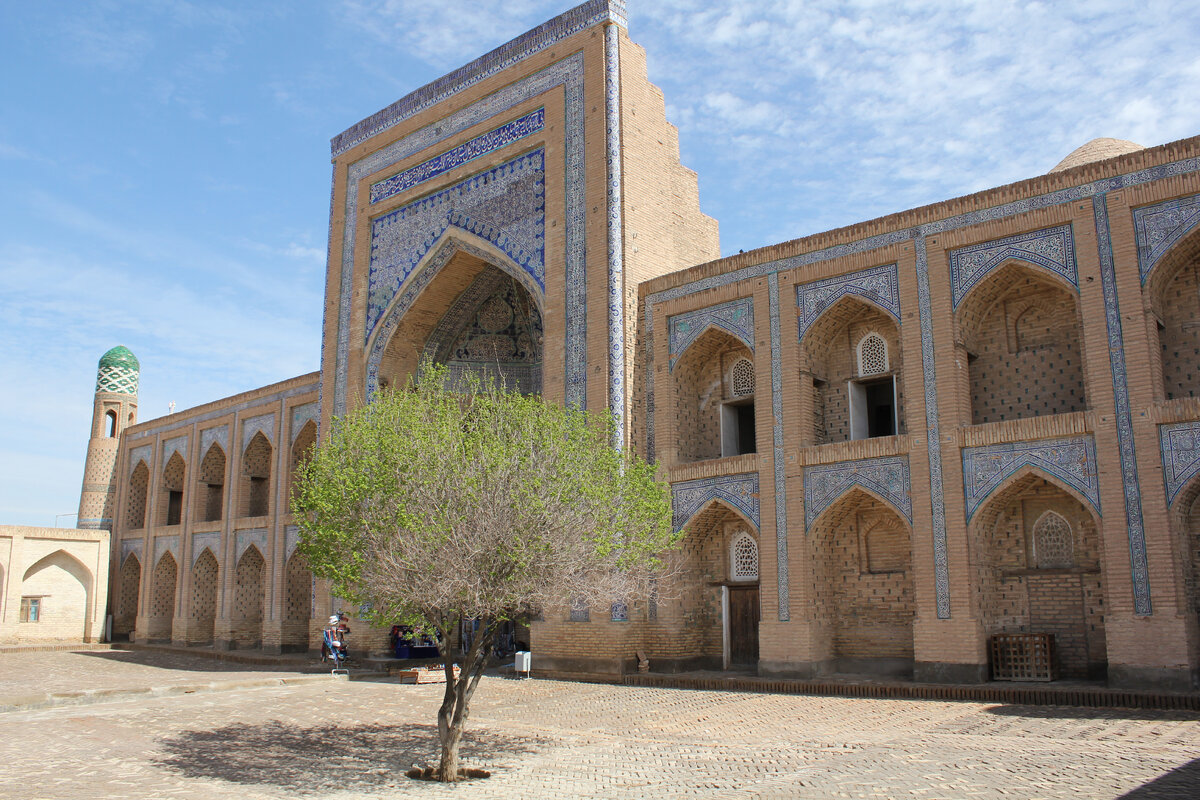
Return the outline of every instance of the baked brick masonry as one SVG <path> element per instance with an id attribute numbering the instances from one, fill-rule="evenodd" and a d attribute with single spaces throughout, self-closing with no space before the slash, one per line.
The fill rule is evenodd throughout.
<path id="1" fill-rule="evenodd" d="M 410 377 L 425 354 L 461 373 L 501 373 L 524 391 L 616 415 L 620 444 L 652 458 L 673 487 L 676 525 L 685 529 L 682 585 L 602 609 L 561 607 L 530 625 L 535 669 L 556 674 L 636 671 L 639 651 L 656 671 L 751 664 L 763 675 L 887 674 L 958 683 L 989 679 L 989 638 L 996 634 L 1053 634 L 1062 677 L 1104 679 L 1114 686 L 1189 689 L 1200 681 L 1200 137 L 1148 148 L 1108 139 L 1085 145 L 1045 176 L 721 259 L 715 221 L 700 212 L 696 175 L 679 164 L 678 138 L 617 0 L 590 0 L 415 92 L 335 137 L 321 370 L 150 422 L 136 423 L 136 361 L 126 350 L 102 361 L 80 510 L 81 526 L 110 530 L 109 602 L 116 636 L 277 652 L 317 648 L 321 620 L 341 605 L 300 561 L 287 500 L 294 471 L 333 417 Z M 360 648 L 382 645 L 386 632 L 361 630 Z"/>

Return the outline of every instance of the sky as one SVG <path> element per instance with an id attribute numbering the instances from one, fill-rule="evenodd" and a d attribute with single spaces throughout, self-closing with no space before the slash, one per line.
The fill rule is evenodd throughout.
<path id="1" fill-rule="evenodd" d="M 108 348 L 123 343 L 142 361 L 139 419 L 143 420 L 318 369 L 329 207 L 329 138 L 409 92 L 571 7 L 567 2 L 475 0 L 92 0 L 88 2 L 0 0 L 0 339 L 10 412 L 0 434 L 0 524 L 74 525 L 90 426 L 96 362 Z M 1053 2 L 858 0 L 629 0 L 630 35 L 647 50 L 649 78 L 665 92 L 668 118 L 679 127 L 682 162 L 699 173 L 702 210 L 720 221 L 722 254 L 760 247 L 1042 174 L 1082 143 L 1103 135 L 1151 146 L 1200 133 L 1200 11 L 1193 0 L 1057 0 Z"/>

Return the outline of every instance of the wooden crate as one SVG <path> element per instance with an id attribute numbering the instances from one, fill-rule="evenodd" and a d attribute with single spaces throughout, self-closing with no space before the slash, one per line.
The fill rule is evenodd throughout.
<path id="1" fill-rule="evenodd" d="M 990 645 L 992 679 L 998 681 L 1054 681 L 1057 677 L 1054 634 L 1040 633 L 1036 634 L 999 634 L 991 636 Z"/>

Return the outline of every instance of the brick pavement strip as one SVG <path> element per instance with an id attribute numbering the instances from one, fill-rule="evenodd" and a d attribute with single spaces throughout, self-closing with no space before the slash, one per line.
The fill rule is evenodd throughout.
<path id="1" fill-rule="evenodd" d="M 917 701 L 746 694 L 487 678 L 476 696 L 464 752 L 466 763 L 493 770 L 493 778 L 453 787 L 409 781 L 399 771 L 435 757 L 434 715 L 441 687 L 402 685 L 384 681 L 304 683 L 4 714 L 0 739 L 0 798 L 26 798 L 457 798 L 838 798 L 1118 798 L 1157 800 L 1200 797 L 1200 713 L 1104 710 Z"/>

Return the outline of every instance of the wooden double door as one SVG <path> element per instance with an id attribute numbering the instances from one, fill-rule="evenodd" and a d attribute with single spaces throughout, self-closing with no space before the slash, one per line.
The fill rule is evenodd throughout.
<path id="1" fill-rule="evenodd" d="M 728 586 L 730 657 L 731 665 L 757 665 L 759 656 L 758 632 L 760 617 L 759 586 Z"/>

